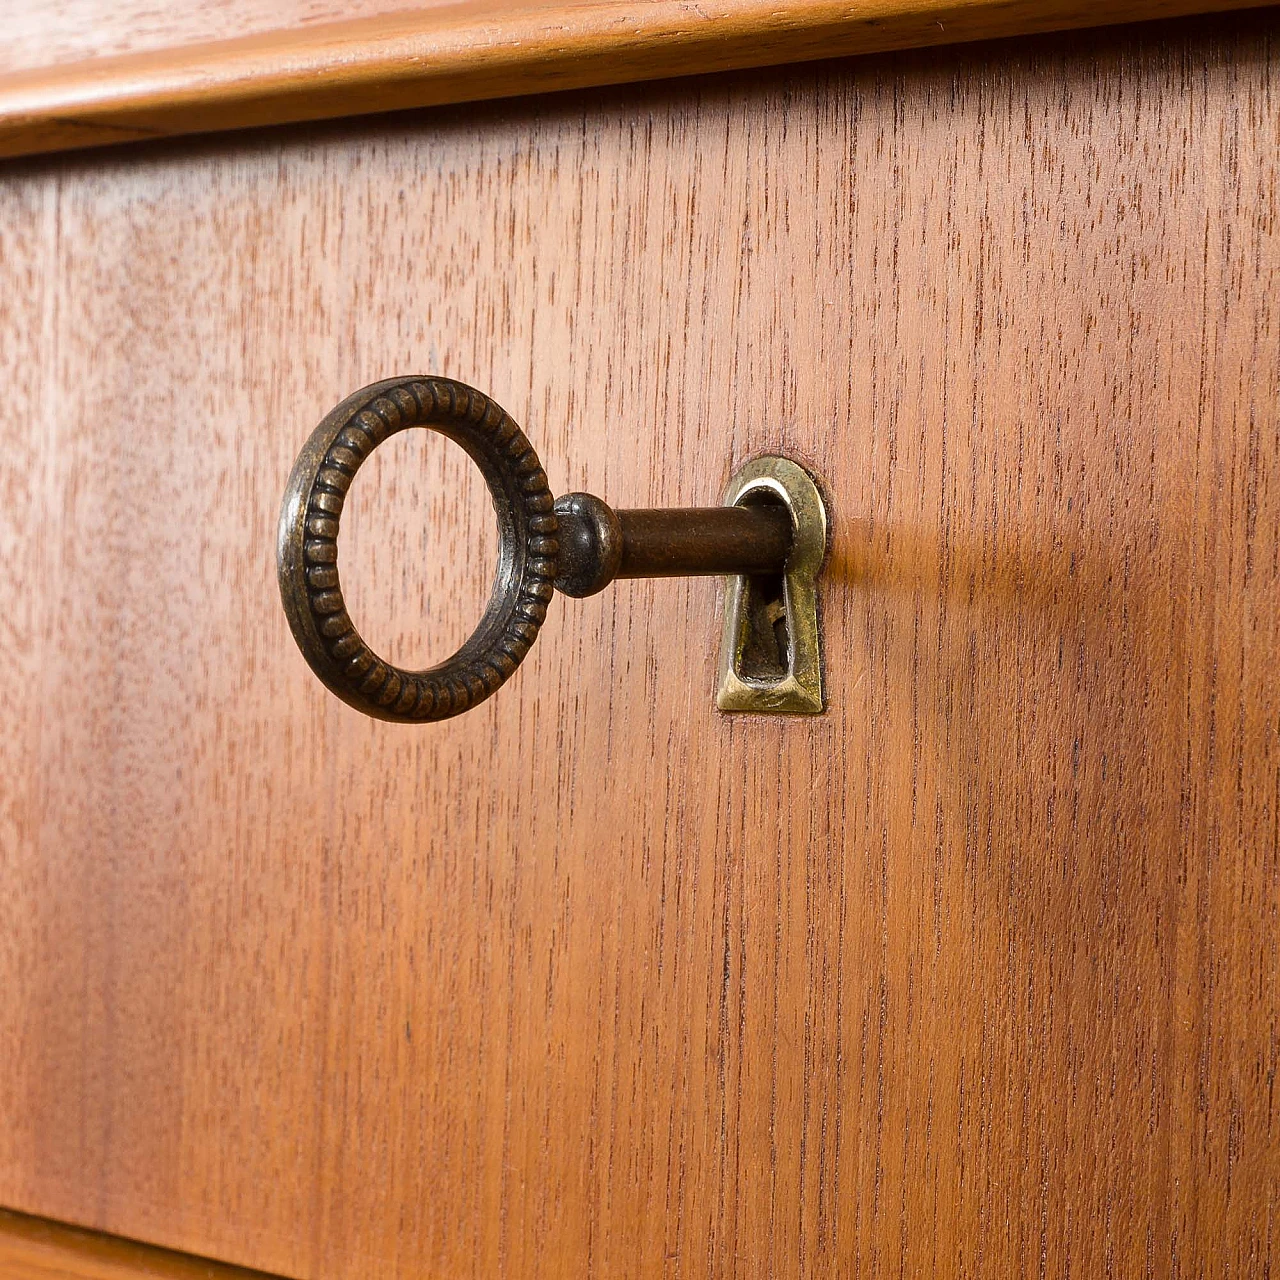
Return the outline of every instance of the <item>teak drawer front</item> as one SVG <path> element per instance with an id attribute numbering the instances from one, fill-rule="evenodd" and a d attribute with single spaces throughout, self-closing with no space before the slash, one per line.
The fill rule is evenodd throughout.
<path id="1" fill-rule="evenodd" d="M 727 77 L 328 128 L 23 163 L 0 176 L 0 342 L 11 446 L 0 510 L 7 590 L 0 751 L 0 1204 L 295 1276 L 1265 1275 L 1274 1266 L 1280 771 L 1280 100 L 1273 24 L 1262 16 Z M 529 430 L 557 490 L 589 487 L 631 506 L 714 502 L 743 458 L 781 449 L 811 463 L 829 496 L 834 541 L 822 591 L 829 711 L 818 719 L 728 719 L 713 710 L 719 583 L 629 583 L 554 610 L 524 667 L 501 695 L 460 719 L 416 730 L 366 721 L 321 690 L 290 641 L 274 584 L 273 533 L 284 476 L 313 423 L 353 387 L 398 372 L 441 372 L 484 387 Z M 368 635 L 407 660 L 435 657 L 470 627 L 490 571 L 479 484 L 455 453 L 411 440 L 361 474 L 351 535 L 352 606 Z"/>

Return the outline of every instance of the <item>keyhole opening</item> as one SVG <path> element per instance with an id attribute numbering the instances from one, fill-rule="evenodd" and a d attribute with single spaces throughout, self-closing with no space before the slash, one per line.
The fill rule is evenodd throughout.
<path id="1" fill-rule="evenodd" d="M 758 680 L 777 680 L 787 676 L 790 660 L 790 647 L 785 600 L 785 585 L 782 575 L 750 575 L 745 584 L 742 614 L 743 632 L 738 671 L 743 678 Z"/>
<path id="2" fill-rule="evenodd" d="M 744 585 L 739 673 L 742 678 L 763 681 L 777 681 L 789 675 L 792 658 L 785 578 L 781 573 L 748 575 Z M 750 494 L 742 505 L 759 506 L 783 506 L 782 502 L 770 493 Z"/>

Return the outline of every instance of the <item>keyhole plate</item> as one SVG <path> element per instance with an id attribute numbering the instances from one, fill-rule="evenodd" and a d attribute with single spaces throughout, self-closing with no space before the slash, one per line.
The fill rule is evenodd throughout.
<path id="1" fill-rule="evenodd" d="M 724 505 L 753 505 L 778 501 L 789 509 L 794 531 L 793 548 L 780 579 L 727 577 L 717 699 L 720 711 L 780 714 L 817 714 L 824 710 L 816 584 L 826 555 L 827 517 L 821 494 L 811 476 L 795 462 L 779 456 L 765 456 L 745 464 L 731 480 Z"/>

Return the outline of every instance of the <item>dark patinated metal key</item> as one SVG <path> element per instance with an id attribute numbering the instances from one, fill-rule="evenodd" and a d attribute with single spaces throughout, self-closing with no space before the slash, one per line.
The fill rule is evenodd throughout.
<path id="1" fill-rule="evenodd" d="M 535 450 L 510 416 L 483 393 L 445 377 L 404 377 L 376 383 L 347 398 L 323 419 L 300 453 L 287 484 L 278 530 L 277 565 L 282 601 L 295 639 L 314 672 L 338 697 L 372 717 L 405 722 L 440 720 L 467 710 L 489 697 L 513 674 L 535 639 L 555 589 L 578 598 L 596 593 L 615 579 L 703 575 L 783 575 L 796 544 L 794 511 L 765 488 L 749 504 L 693 509 L 616 511 L 592 494 L 573 493 L 554 500 Z M 499 563 L 490 600 L 477 629 L 458 651 L 439 665 L 420 671 L 403 670 L 377 656 L 362 639 L 348 614 L 339 579 L 337 541 L 345 499 L 358 468 L 384 439 L 412 427 L 430 428 L 457 442 L 480 468 L 492 495 L 500 536 Z"/>

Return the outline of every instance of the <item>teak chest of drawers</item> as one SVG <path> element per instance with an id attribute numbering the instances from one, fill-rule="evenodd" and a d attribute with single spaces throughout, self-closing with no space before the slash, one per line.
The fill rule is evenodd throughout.
<path id="1" fill-rule="evenodd" d="M 275 14 L 239 1 L 220 9 L 15 12 L 0 112 L 0 354 L 10 446 L 0 477 L 0 546 L 8 580 L 0 621 L 0 1207 L 0 1275 L 218 1274 L 198 1257 L 307 1280 L 424 1277 L 1269 1276 L 1280 1240 L 1280 10 L 1262 9 L 1067 32 L 1105 19 L 1174 16 L 1205 5 L 578 5 Z M 745 460 L 781 452 L 818 477 L 831 528 L 819 594 L 826 710 L 810 717 L 726 716 L 715 706 L 722 581 L 627 581 L 552 614 L 501 696 L 439 725 L 378 724 L 312 680 L 290 637 L 275 582 L 275 523 L 292 459 L 326 410 L 366 382 L 421 372 L 483 387 L 529 432 L 551 483 L 639 508 L 715 504 Z M 480 614 L 498 547 L 481 480 L 460 450 L 419 431 L 387 441 L 353 486 L 342 538 L 350 614 L 392 660 L 420 665 L 456 647 Z M 52 1222 L 177 1251 L 163 1255 Z"/>

